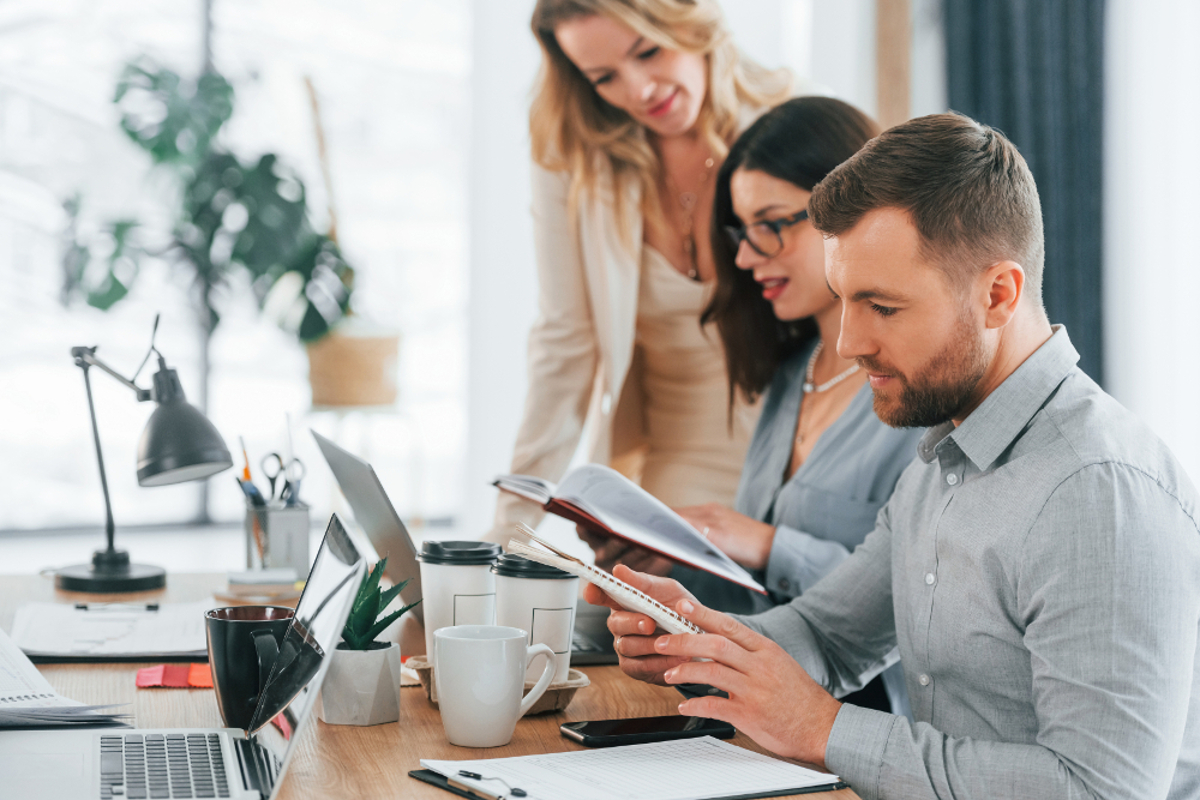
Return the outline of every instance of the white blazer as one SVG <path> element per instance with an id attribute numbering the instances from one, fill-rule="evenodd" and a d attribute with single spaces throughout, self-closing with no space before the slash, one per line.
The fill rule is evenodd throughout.
<path id="1" fill-rule="evenodd" d="M 528 391 L 510 472 L 560 480 L 587 429 L 586 453 L 589 461 L 605 464 L 640 443 L 642 418 L 638 391 L 624 391 L 634 353 L 643 230 L 640 187 L 634 182 L 625 188 L 626 227 L 617 225 L 612 171 L 602 170 L 593 189 L 580 191 L 576 220 L 571 218 L 568 206 L 570 173 L 549 171 L 534 164 L 532 175 L 532 209 L 538 279 L 538 316 L 530 335 L 528 349 Z M 517 520 L 535 527 L 544 514 L 535 504 L 501 492 L 493 528 L 486 538 L 506 544 Z M 740 127 L 742 131 L 767 109 L 743 108 Z"/>
<path id="2" fill-rule="evenodd" d="M 617 222 L 611 173 L 604 172 L 592 190 L 580 192 L 576 221 L 572 221 L 568 207 L 570 173 L 550 171 L 535 165 L 532 176 L 532 210 L 538 280 L 538 315 L 528 340 L 528 390 L 511 466 L 512 473 L 537 475 L 556 482 L 564 473 L 587 427 L 587 456 L 590 461 L 607 464 L 613 459 L 613 441 L 636 441 L 641 418 L 635 392 L 621 400 L 633 356 L 638 300 L 642 230 L 639 186 L 626 188 L 627 237 L 623 242 Z M 519 520 L 535 526 L 543 514 L 533 503 L 502 493 L 497 508 L 495 538 L 506 543 L 512 524 Z M 619 405 L 621 424 L 614 427 Z"/>

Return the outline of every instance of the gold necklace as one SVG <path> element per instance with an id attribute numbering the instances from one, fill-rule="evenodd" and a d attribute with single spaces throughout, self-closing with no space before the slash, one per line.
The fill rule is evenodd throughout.
<path id="1" fill-rule="evenodd" d="M 694 281 L 700 280 L 697 257 L 697 249 L 693 231 L 694 227 L 694 211 L 699 199 L 699 193 L 707 183 L 712 168 L 715 164 L 715 159 L 709 155 L 704 162 L 704 171 L 694 191 L 680 192 L 674 181 L 667 175 L 668 187 L 677 194 L 678 201 L 684 212 L 684 218 L 682 242 L 687 262 L 687 276 Z"/>

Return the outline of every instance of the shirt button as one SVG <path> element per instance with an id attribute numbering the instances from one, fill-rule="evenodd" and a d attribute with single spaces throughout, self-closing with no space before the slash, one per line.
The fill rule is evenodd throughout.
<path id="1" fill-rule="evenodd" d="M 933 585 L 935 582 L 935 575 L 932 573 L 927 573 L 924 578 L 926 585 Z"/>
<path id="2" fill-rule="evenodd" d="M 951 486 L 957 485 L 959 479 L 957 475 L 953 473 L 946 476 L 946 483 Z"/>
<path id="3" fill-rule="evenodd" d="M 929 686 L 931 678 L 926 674 L 921 674 L 918 679 L 919 684 L 922 686 Z"/>
<path id="4" fill-rule="evenodd" d="M 612 406 L 612 394 L 606 391 L 601 398 L 601 412 L 606 415 L 610 413 Z"/>
<path id="5" fill-rule="evenodd" d="M 790 584 L 789 579 L 783 578 L 778 581 L 778 586 L 780 590 L 786 591 L 790 588 Z"/>

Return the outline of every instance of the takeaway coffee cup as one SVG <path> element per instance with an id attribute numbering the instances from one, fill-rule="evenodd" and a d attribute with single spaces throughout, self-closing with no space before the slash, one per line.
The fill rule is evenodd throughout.
<path id="1" fill-rule="evenodd" d="M 213 609 L 205 612 L 206 639 L 214 688 L 221 716 L 227 727 L 248 730 L 262 691 L 278 656 L 279 649 L 294 615 L 293 608 L 274 606 L 238 606 Z"/>
<path id="2" fill-rule="evenodd" d="M 579 593 L 579 579 L 568 572 L 512 554 L 504 554 L 490 569 L 495 576 L 496 598 L 496 624 L 526 630 L 529 644 L 546 644 L 554 653 L 555 667 L 554 682 L 567 681 L 575 611 Z M 530 664 L 525 680 L 534 681 L 541 671 Z"/>
<path id="3" fill-rule="evenodd" d="M 436 541 L 426 540 L 419 556 L 422 588 L 427 659 L 432 663 L 434 651 L 434 632 L 440 628 L 458 625 L 492 625 L 495 621 L 495 579 L 489 568 L 501 554 L 500 545 L 478 541 Z"/>
<path id="4" fill-rule="evenodd" d="M 527 646 L 527 633 L 521 629 L 492 625 L 467 625 L 442 628 L 435 631 L 434 668 L 433 672 L 444 730 L 451 744 L 467 747 L 492 747 L 505 745 L 511 740 L 517 720 L 529 710 L 549 686 L 554 673 L 554 653 L 545 645 Z M 539 679 L 523 698 L 526 669 L 539 655 L 544 657 Z"/>

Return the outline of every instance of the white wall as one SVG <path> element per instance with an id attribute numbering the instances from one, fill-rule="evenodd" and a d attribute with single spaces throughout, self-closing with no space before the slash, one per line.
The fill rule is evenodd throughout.
<path id="1" fill-rule="evenodd" d="M 524 400 L 526 338 L 535 316 L 536 287 L 531 223 L 527 108 L 540 53 L 528 27 L 533 0 L 473 0 L 470 195 L 468 410 L 467 453 L 463 513 L 459 532 L 466 537 L 479 536 L 490 526 L 496 491 L 489 483 L 496 473 L 507 471 Z"/>
<path id="2" fill-rule="evenodd" d="M 1105 366 L 1109 391 L 1156 430 L 1169 444 L 1194 480 L 1200 479 L 1200 415 L 1196 411 L 1200 388 L 1200 372 L 1196 369 L 1200 322 L 1195 303 L 1200 294 L 1200 264 L 1194 235 L 1200 210 L 1195 188 L 1200 185 L 1200 157 L 1195 146 L 1200 123 L 1200 5 L 1191 0 L 1110 0 L 1108 5 L 1106 63 L 1104 242 Z"/>

